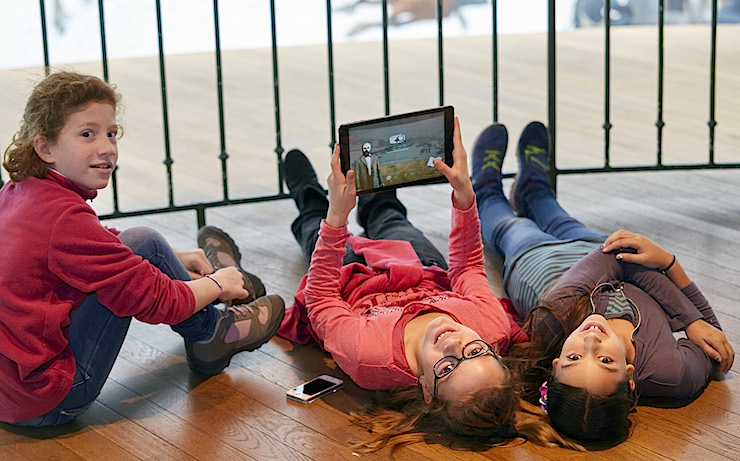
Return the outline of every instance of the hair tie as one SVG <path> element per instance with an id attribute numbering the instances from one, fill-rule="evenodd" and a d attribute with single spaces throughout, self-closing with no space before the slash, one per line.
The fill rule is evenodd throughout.
<path id="1" fill-rule="evenodd" d="M 547 381 L 545 381 L 539 388 L 540 394 L 539 403 L 542 410 L 547 416 L 548 413 L 548 401 L 547 396 L 548 390 L 547 385 Z"/>

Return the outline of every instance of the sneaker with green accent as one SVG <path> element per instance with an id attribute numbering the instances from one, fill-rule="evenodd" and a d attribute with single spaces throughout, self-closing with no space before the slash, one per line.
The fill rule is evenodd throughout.
<path id="1" fill-rule="evenodd" d="M 244 288 L 249 292 L 249 296 L 244 299 L 229 301 L 226 305 L 248 303 L 266 294 L 265 288 L 261 280 L 253 274 L 246 272 L 241 266 L 241 262 L 242 256 L 237 246 L 230 236 L 220 229 L 213 226 L 204 226 L 198 231 L 197 242 L 199 247 L 204 250 L 206 257 L 213 267 L 214 271 L 225 267 L 236 266 L 242 272 L 244 281 Z"/>
<path id="2" fill-rule="evenodd" d="M 502 174 L 501 169 L 508 143 L 508 134 L 505 126 L 501 124 L 492 124 L 483 131 L 478 137 L 473 148 L 473 154 L 471 182 L 476 193 L 485 188 L 492 187 L 501 188 L 501 184 Z"/>
<path id="3" fill-rule="evenodd" d="M 236 353 L 255 350 L 268 341 L 276 332 L 282 321 L 285 311 L 285 304 L 281 297 L 274 295 L 267 295 L 259 298 L 248 304 L 237 305 L 218 310 L 218 318 L 213 336 L 209 339 L 197 342 L 185 340 L 187 362 L 192 371 L 205 375 L 212 375 L 220 373 L 230 364 L 230 360 Z"/>
<path id="4" fill-rule="evenodd" d="M 551 188 L 549 172 L 549 139 L 547 129 L 542 123 L 536 121 L 528 124 L 523 131 L 519 139 L 517 155 L 519 164 L 519 170 L 515 177 L 509 199 L 511 206 L 519 216 L 526 216 L 526 204 L 525 195 L 527 190 L 542 187 Z"/>

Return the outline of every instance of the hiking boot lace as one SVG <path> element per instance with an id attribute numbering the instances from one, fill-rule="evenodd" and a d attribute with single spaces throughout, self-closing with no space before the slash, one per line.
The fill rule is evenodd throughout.
<path id="1" fill-rule="evenodd" d="M 231 312 L 234 321 L 238 321 L 252 319 L 256 316 L 256 311 L 254 307 L 247 305 L 235 305 L 228 307 L 228 312 Z"/>

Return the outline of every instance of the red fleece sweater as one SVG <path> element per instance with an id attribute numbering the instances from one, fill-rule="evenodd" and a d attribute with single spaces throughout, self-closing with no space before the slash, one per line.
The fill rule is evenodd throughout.
<path id="1" fill-rule="evenodd" d="M 122 244 L 115 232 L 102 226 L 93 210 L 84 200 L 95 198 L 96 191 L 85 191 L 53 170 L 43 179 L 29 177 L 17 183 L 7 182 L 0 192 L 0 320 L 0 421 L 15 422 L 27 420 L 45 414 L 61 402 L 71 387 L 75 372 L 75 360 L 68 342 L 69 315 L 91 292 L 96 292 L 100 303 L 120 317 L 132 316 L 144 322 L 175 324 L 187 319 L 195 310 L 195 298 L 184 282 L 174 281 Z"/>
<path id="2" fill-rule="evenodd" d="M 375 241 L 349 236 L 346 227 L 335 230 L 322 221 L 318 239 L 307 276 L 299 288 L 294 305 L 289 309 L 278 333 L 291 340 L 306 342 L 311 336 L 331 354 L 339 366 L 360 386 L 367 389 L 384 389 L 413 386 L 417 380 L 406 360 L 403 333 L 407 322 L 421 313 L 434 311 L 447 313 L 458 322 L 475 330 L 483 339 L 503 353 L 511 341 L 518 341 L 526 338 L 512 318 L 493 293 L 485 274 L 483 248 L 477 209 L 474 204 L 468 211 L 453 209 L 449 243 L 450 268 L 448 272 L 436 267 L 423 268 L 409 242 L 391 241 Z M 355 263 L 341 266 L 348 238 L 355 252 L 364 254 L 368 266 Z"/>

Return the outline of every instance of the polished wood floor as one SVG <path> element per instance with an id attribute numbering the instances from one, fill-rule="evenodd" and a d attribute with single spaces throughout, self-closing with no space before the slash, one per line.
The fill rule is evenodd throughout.
<path id="1" fill-rule="evenodd" d="M 73 423 L 56 429 L 28 430 L 0 424 L 0 460 L 194 459 L 209 460 L 388 459 L 388 451 L 359 456 L 349 449 L 350 442 L 364 433 L 349 422 L 348 413 L 369 400 L 371 394 L 356 387 L 328 356 L 314 345 L 298 346 L 276 337 L 256 352 L 236 355 L 227 371 L 206 381 L 188 371 L 181 339 L 167 327 L 133 323 L 120 357 L 97 402 Z M 566 211 L 604 234 L 622 227 L 645 234 L 673 252 L 710 301 L 735 348 L 740 351 L 740 204 L 740 170 L 572 175 L 559 178 L 559 198 Z M 627 442 L 609 450 L 584 454 L 558 449 L 545 449 L 523 442 L 479 453 L 452 451 L 439 446 L 418 444 L 397 453 L 400 460 L 573 459 L 740 459 L 740 388 L 737 364 L 725 380 L 711 382 L 702 396 L 686 407 L 675 409 L 639 407 L 635 433 Z M 224 60 L 230 198 L 275 194 L 278 189 L 274 161 L 277 143 L 269 51 L 226 52 Z M 167 57 L 168 87 L 175 204 L 219 200 L 222 196 L 212 55 Z M 111 77 L 124 95 L 126 133 L 121 143 L 120 175 L 121 208 L 131 210 L 167 204 L 158 73 L 155 58 L 111 62 Z M 562 33 L 559 43 L 558 120 L 559 167 L 602 165 L 603 84 L 599 30 Z M 612 164 L 652 164 L 655 150 L 656 92 L 654 30 L 634 28 L 614 30 Z M 688 163 L 707 160 L 708 78 L 708 28 L 683 26 L 668 33 L 665 162 Z M 214 208 L 207 213 L 207 223 L 227 230 L 242 248 L 244 268 L 261 275 L 269 292 L 282 295 L 289 304 L 307 265 L 288 228 L 297 211 L 290 200 Z M 331 138 L 324 47 L 281 48 L 281 147 L 305 149 L 325 179 Z M 514 172 L 516 137 L 529 119 L 546 119 L 545 40 L 542 35 L 502 36 L 500 120 L 509 127 L 511 147 L 504 170 Z M 445 40 L 445 102 L 454 105 L 463 125 L 464 142 L 471 151 L 476 134 L 491 121 L 490 36 Z M 337 124 L 383 113 L 378 44 L 356 43 L 336 49 Z M 392 113 L 438 105 L 435 42 L 420 40 L 392 44 Z M 720 32 L 716 153 L 718 162 L 740 162 L 740 93 L 738 89 L 740 28 L 726 28 Z M 449 185 L 409 188 L 399 192 L 413 222 L 444 250 L 449 224 Z M 0 137 L 7 140 L 16 129 L 23 102 L 39 70 L 0 71 Z M 119 229 L 141 224 L 156 227 L 178 248 L 195 247 L 196 223 L 193 212 L 106 221 Z M 322 372 L 345 378 L 345 390 L 306 406 L 286 400 L 285 390 Z M 500 293 L 500 257 L 488 251 L 489 273 L 494 290 Z M 93 204 L 101 214 L 111 211 L 110 192 L 104 192 Z M 99 74 L 99 63 L 67 67 Z M 364 76 L 372 68 L 377 78 Z"/>

